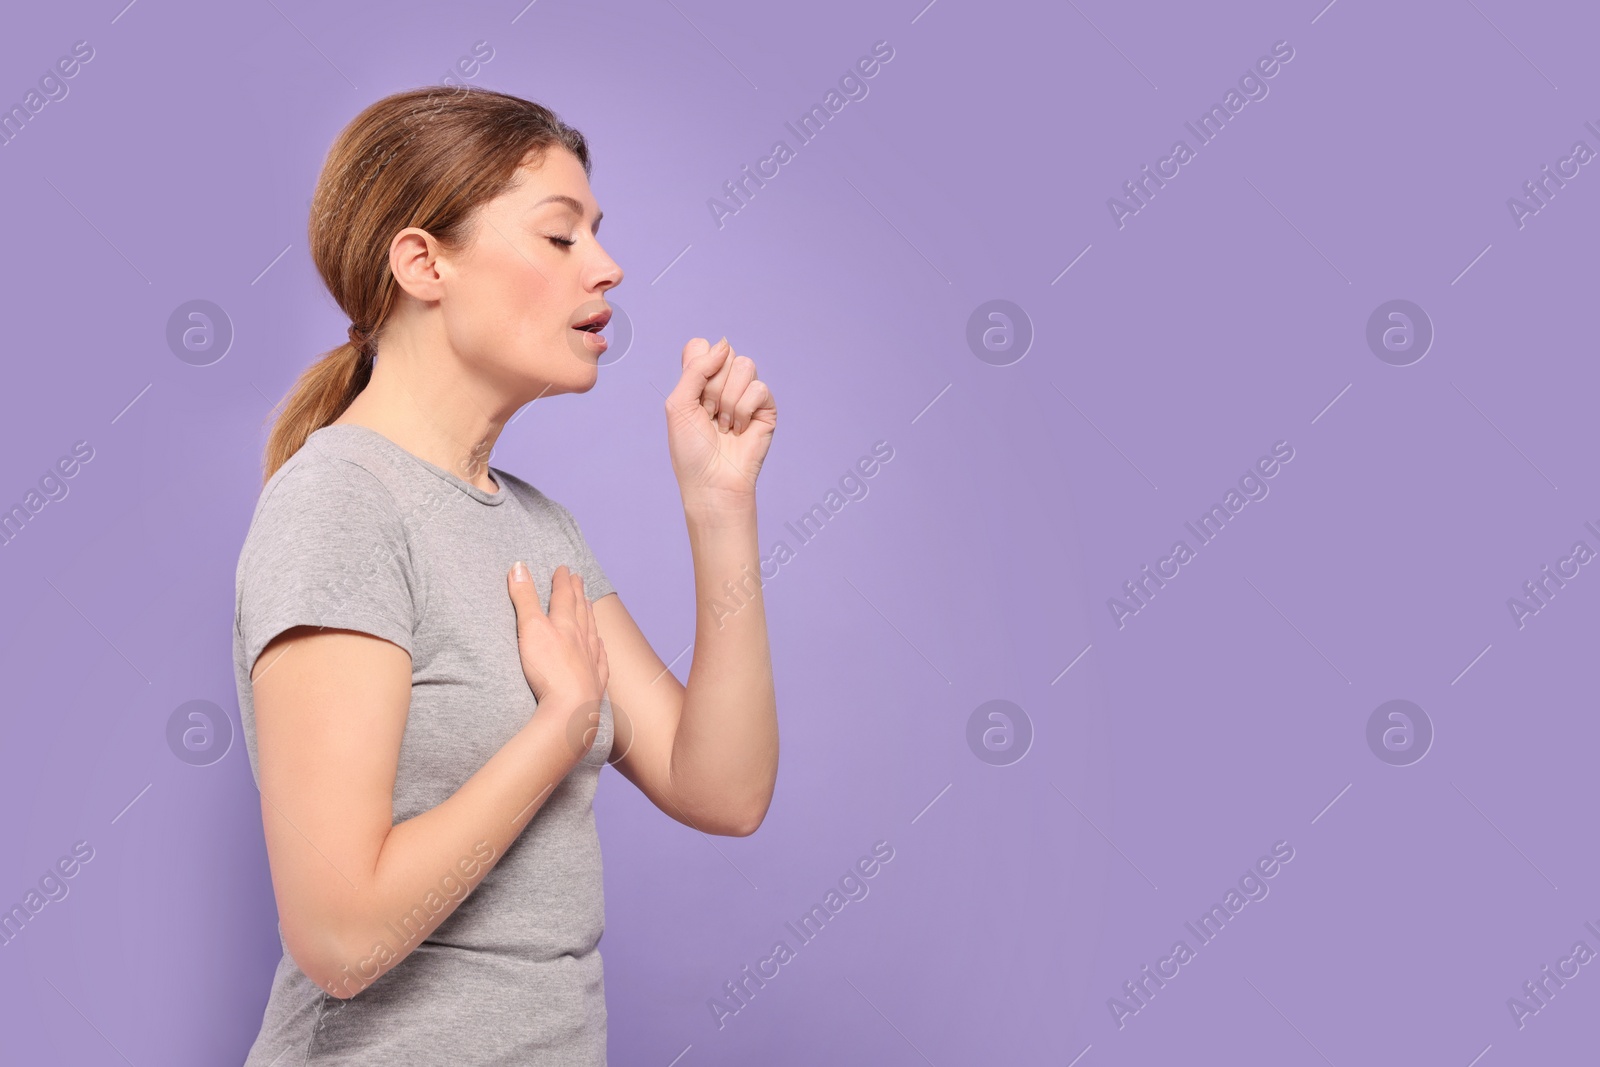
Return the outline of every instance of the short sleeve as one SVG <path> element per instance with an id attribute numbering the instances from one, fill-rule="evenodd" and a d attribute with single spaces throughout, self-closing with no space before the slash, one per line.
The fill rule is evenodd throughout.
<path id="1" fill-rule="evenodd" d="M 417 615 L 414 574 L 404 525 L 391 493 L 370 471 L 346 459 L 330 458 L 300 461 L 270 488 L 258 508 L 241 554 L 237 577 L 237 622 L 246 672 L 251 671 L 262 650 L 276 636 L 291 627 L 307 625 L 364 632 L 390 641 L 413 655 L 413 636 Z"/>
<path id="2" fill-rule="evenodd" d="M 591 602 L 616 591 L 590 548 L 570 510 L 558 502 L 552 500 L 576 555 L 578 570 L 583 579 L 585 594 Z"/>

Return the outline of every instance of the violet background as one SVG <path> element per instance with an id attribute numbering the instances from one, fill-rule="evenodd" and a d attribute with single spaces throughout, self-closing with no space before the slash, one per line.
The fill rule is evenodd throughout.
<path id="1" fill-rule="evenodd" d="M 1592 838 L 1597 578 L 1581 572 L 1520 630 L 1505 603 L 1600 521 L 1593 445 L 1595 229 L 1600 181 L 1588 166 L 1519 230 L 1505 202 L 1600 122 L 1592 7 L 1491 1 L 1175 4 L 818 3 L 764 8 L 706 0 L 622 3 L 176 3 L 112 0 L 16 10 L 0 40 L 0 103 L 10 104 L 79 39 L 96 55 L 0 154 L 8 255 L 0 504 L 9 509 L 79 439 L 96 455 L 0 554 L 0 904 L 9 907 L 78 839 L 96 856 L 0 955 L 0 1062 L 238 1064 L 255 1036 L 279 950 L 259 810 L 239 730 L 229 647 L 235 563 L 258 491 L 263 421 L 306 363 L 342 339 L 346 322 L 320 286 L 305 249 L 306 204 L 331 137 L 369 101 L 441 77 L 481 39 L 495 54 L 472 81 L 544 102 L 589 136 L 607 247 L 629 274 L 615 295 L 636 335 L 590 393 L 537 403 L 504 433 L 493 460 L 571 506 L 607 572 L 665 660 L 692 641 L 692 573 L 660 407 L 689 336 L 729 336 L 775 391 L 781 423 L 760 482 L 763 551 L 786 539 L 797 554 L 766 587 L 784 744 L 777 796 L 756 836 L 709 839 L 668 819 L 611 770 L 594 801 L 605 851 L 610 1062 L 619 1064 L 1008 1063 L 1536 1064 L 1575 1061 L 1596 1039 L 1600 980 L 1589 965 L 1520 1030 L 1506 1003 L 1600 924 L 1600 868 Z M 1120 631 L 1105 604 L 1280 439 L 1296 456 L 1217 538 Z M 1105 203 L 1282 39 L 1295 58 L 1121 230 Z M 1106 1005 L 1279 840 L 1296 858 L 1123 1028 Z M 896 857 L 722 1029 L 707 1005 L 881 839 Z M 217 302 L 236 331 L 229 352 L 209 367 L 180 362 L 164 340 L 168 315 L 192 298 Z M 1368 315 L 1395 297 L 1425 308 L 1437 335 L 1419 363 L 1391 367 L 1366 346 Z M 1421 762 L 1392 767 L 1367 747 L 1367 717 L 1396 697 L 1420 704 L 1437 734 Z M 233 746 L 208 767 L 176 759 L 164 732 L 176 707 L 211 700 L 233 721 Z M 993 298 L 1020 305 L 1035 335 L 1023 359 L 995 367 L 967 346 L 968 316 Z M 1021 761 L 993 767 L 968 748 L 968 717 L 993 698 L 1020 705 L 1034 734 Z M 895 55 L 810 145 L 785 130 L 881 39 Z M 895 456 L 809 545 L 785 530 L 881 439 Z M 720 230 L 706 202 L 782 137 L 797 156 Z"/>

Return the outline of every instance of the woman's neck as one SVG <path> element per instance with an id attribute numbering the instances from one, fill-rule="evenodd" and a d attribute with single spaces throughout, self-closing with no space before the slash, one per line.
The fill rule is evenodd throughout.
<path id="1" fill-rule="evenodd" d="M 374 358 L 370 382 L 333 424 L 359 424 L 379 433 L 405 450 L 491 493 L 499 490 L 488 470 L 489 455 L 512 412 L 502 413 L 500 406 L 486 396 L 482 384 L 465 380 L 454 360 L 434 359 L 424 361 L 407 358 L 406 346 L 385 342 L 383 354 Z"/>

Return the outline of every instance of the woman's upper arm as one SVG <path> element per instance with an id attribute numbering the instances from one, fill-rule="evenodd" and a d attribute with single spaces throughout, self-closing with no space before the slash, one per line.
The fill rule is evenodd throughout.
<path id="1" fill-rule="evenodd" d="M 672 790 L 670 770 L 673 745 L 684 702 L 685 689 L 653 649 L 617 595 L 611 593 L 592 602 L 596 624 L 606 650 L 609 672 L 607 691 L 613 711 L 614 737 L 610 762 L 664 813 L 684 824 L 712 832 L 720 832 L 695 822 L 680 806 Z"/>
<path id="2" fill-rule="evenodd" d="M 385 639 L 355 631 L 296 625 L 270 641 L 251 669 L 263 823 L 271 873 L 285 940 L 301 969 L 320 981 L 319 971 L 347 958 L 343 938 L 371 885 L 378 857 L 393 820 L 392 800 L 400 747 L 409 708 L 412 668 L 408 651 Z"/>

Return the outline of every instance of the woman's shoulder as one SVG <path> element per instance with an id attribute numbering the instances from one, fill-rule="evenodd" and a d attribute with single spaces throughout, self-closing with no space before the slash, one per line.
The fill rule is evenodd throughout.
<path id="1" fill-rule="evenodd" d="M 403 534 L 402 509 L 395 493 L 402 488 L 384 454 L 357 434 L 343 433 L 337 425 L 317 430 L 266 482 L 259 495 L 241 554 L 246 556 L 257 545 L 286 543 L 325 546 L 328 541 L 369 540 L 376 534 Z"/>
<path id="2" fill-rule="evenodd" d="M 273 475 L 263 486 L 258 508 L 272 501 L 292 499 L 298 503 L 321 498 L 331 504 L 343 501 L 362 507 L 377 506 L 382 512 L 397 509 L 396 489 L 399 485 L 392 458 L 363 428 L 347 424 L 331 424 L 311 433 L 304 443 Z"/>
<path id="3" fill-rule="evenodd" d="M 314 625 L 376 634 L 412 652 L 411 637 L 423 598 L 405 522 L 386 478 L 382 456 L 363 448 L 353 435 L 318 431 L 275 472 L 263 488 L 235 571 L 235 632 L 239 663 L 252 664 L 272 637 L 293 625 Z"/>

